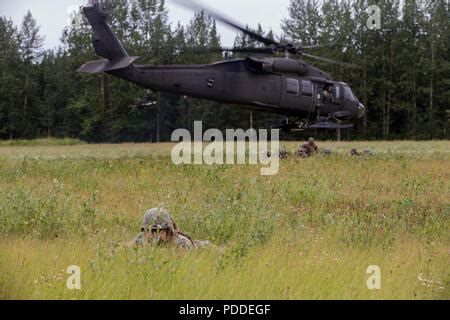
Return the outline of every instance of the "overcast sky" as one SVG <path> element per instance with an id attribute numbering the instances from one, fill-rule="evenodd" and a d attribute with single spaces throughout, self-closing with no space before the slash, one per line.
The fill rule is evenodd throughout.
<path id="1" fill-rule="evenodd" d="M 76 8 L 87 3 L 87 0 L 0 0 L 0 15 L 12 18 L 16 25 L 20 24 L 27 10 L 31 11 L 41 27 L 41 32 L 46 38 L 45 44 L 46 48 L 53 48 L 58 45 L 60 36 L 63 28 L 68 23 L 70 14 Z M 269 31 L 271 29 L 277 34 L 281 34 L 281 20 L 289 15 L 287 10 L 290 0 L 202 0 L 210 7 L 224 13 L 235 20 L 255 28 L 260 22 L 265 30 Z M 166 0 L 170 19 L 174 25 L 179 21 L 185 25 L 193 15 L 192 11 L 186 9 L 173 4 L 170 0 Z M 219 31 L 221 36 L 223 46 L 232 46 L 237 33 L 225 26 L 219 23 Z"/>

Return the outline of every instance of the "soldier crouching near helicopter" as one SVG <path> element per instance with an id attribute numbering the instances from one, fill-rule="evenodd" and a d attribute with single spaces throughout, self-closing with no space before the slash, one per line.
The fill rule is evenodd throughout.
<path id="1" fill-rule="evenodd" d="M 194 240 L 179 230 L 169 213 L 164 208 L 153 208 L 145 213 L 143 223 L 141 227 L 141 232 L 132 242 L 127 244 L 127 247 L 153 245 L 171 245 L 179 248 L 188 249 L 201 249 L 210 247 L 211 243 L 208 241 L 204 241 Z"/>
<path id="2" fill-rule="evenodd" d="M 315 142 L 314 138 L 310 138 L 307 143 L 301 145 L 298 150 L 297 153 L 298 156 L 303 158 L 307 158 L 313 155 L 313 153 L 317 153 L 318 151 L 318 147 L 316 143 Z"/>

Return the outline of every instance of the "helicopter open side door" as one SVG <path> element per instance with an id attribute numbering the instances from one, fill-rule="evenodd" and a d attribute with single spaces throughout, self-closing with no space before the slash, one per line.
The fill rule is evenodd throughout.
<path id="1" fill-rule="evenodd" d="M 315 113 L 326 114 L 335 112 L 338 107 L 342 105 L 343 90 L 341 84 L 336 82 L 319 79 L 315 79 L 314 82 L 315 92 L 313 109 Z"/>

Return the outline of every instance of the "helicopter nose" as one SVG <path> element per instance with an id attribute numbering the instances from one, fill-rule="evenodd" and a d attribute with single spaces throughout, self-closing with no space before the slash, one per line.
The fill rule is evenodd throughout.
<path id="1" fill-rule="evenodd" d="M 366 107 L 361 103 L 359 103 L 357 113 L 358 120 L 359 119 L 363 118 L 366 114 Z"/>

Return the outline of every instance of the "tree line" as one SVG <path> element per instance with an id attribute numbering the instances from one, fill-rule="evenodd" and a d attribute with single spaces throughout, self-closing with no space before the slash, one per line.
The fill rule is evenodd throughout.
<path id="1" fill-rule="evenodd" d="M 279 39 L 306 45 L 329 44 L 329 47 L 317 49 L 314 54 L 362 66 L 357 69 L 308 61 L 332 74 L 334 78 L 349 83 L 361 101 L 368 109 L 367 117 L 351 132 L 353 138 L 369 139 L 449 139 L 450 109 L 450 14 L 447 0 L 409 0 L 357 1 L 337 0 L 291 0 L 288 17 L 281 21 L 283 32 Z M 144 89 L 106 74 L 88 75 L 75 72 L 86 61 L 97 59 L 91 43 L 91 28 L 79 12 L 73 16 L 73 23 L 62 31 L 61 42 L 57 49 L 43 50 L 44 38 L 41 34 L 38 23 L 28 11 L 19 27 L 6 17 L 0 17 L 0 139 L 29 139 L 41 137 L 71 137 L 93 142 L 127 142 L 168 141 L 174 129 L 182 128 L 192 129 L 194 120 L 203 120 L 205 127 L 224 129 L 229 128 L 249 128 L 251 119 L 255 129 L 277 123 L 280 117 L 260 112 L 251 113 L 235 106 L 200 100 L 164 93 L 153 94 L 158 104 L 151 108 L 137 108 L 138 102 L 149 93 Z M 139 64 L 202 64 L 222 60 L 221 54 L 190 52 L 184 48 L 217 48 L 222 45 L 215 21 L 202 11 L 195 12 L 188 25 L 170 24 L 165 0 L 116 0 L 108 3 L 111 26 L 131 55 L 141 57 Z M 372 30 L 367 27 L 368 5 L 377 4 L 381 10 L 381 30 Z M 238 47 L 259 45 L 244 35 L 238 35 L 234 43 Z M 265 34 L 260 24 L 256 32 L 269 37 L 278 37 L 271 31 Z"/>

